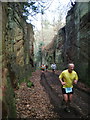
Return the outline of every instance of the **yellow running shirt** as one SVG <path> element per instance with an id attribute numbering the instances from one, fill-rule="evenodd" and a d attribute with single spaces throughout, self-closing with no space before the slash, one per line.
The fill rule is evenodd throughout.
<path id="1" fill-rule="evenodd" d="M 64 85 L 63 84 L 63 88 L 67 88 L 70 87 L 68 88 L 73 87 L 73 82 L 74 80 L 78 80 L 78 76 L 76 72 L 73 70 L 72 73 L 69 73 L 68 70 L 69 69 L 65 70 L 59 75 L 59 79 L 60 79 L 65 82 L 67 83 Z"/>

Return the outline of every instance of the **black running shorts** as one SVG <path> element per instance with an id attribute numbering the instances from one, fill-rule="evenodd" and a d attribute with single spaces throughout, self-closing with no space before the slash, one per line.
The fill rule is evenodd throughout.
<path id="1" fill-rule="evenodd" d="M 72 92 L 66 93 L 66 92 L 65 88 L 62 88 L 62 93 L 65 94 L 73 94 L 74 93 L 74 89 L 72 87 Z"/>

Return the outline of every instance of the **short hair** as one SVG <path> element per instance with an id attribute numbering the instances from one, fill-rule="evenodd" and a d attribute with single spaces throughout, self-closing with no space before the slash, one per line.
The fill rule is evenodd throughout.
<path id="1" fill-rule="evenodd" d="M 69 68 L 70 65 L 74 65 L 74 63 L 69 63 L 68 66 Z"/>

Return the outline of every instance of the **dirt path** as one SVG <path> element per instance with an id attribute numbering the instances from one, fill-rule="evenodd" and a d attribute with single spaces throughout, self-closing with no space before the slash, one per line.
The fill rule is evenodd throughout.
<path id="1" fill-rule="evenodd" d="M 14 93 L 16 93 L 16 97 L 17 103 L 16 101 L 17 111 L 17 117 L 20 118 L 27 118 L 50 119 L 68 118 L 83 118 L 87 119 L 90 114 L 89 111 L 88 107 L 90 104 L 90 103 L 88 100 L 90 99 L 90 95 L 77 88 L 75 88 L 75 91 L 72 104 L 71 105 L 71 111 L 72 112 L 68 113 L 63 110 L 62 104 L 61 106 L 62 99 L 61 86 L 59 81 L 58 76 L 60 73 L 60 71 L 58 71 L 54 74 L 50 71 L 46 72 L 42 74 L 41 71 L 35 71 L 30 79 L 34 84 L 34 87 L 30 88 L 27 87 L 25 83 L 21 83 L 23 84 L 19 87 L 21 88 Z"/>
<path id="2" fill-rule="evenodd" d="M 28 118 L 32 120 L 33 118 L 33 120 L 36 119 L 49 119 L 58 118 L 57 112 L 56 114 L 52 109 L 54 108 L 52 104 L 50 102 L 49 97 L 44 88 L 40 83 L 41 77 L 41 71 L 37 70 L 39 71 L 37 71 L 33 73 L 31 79 L 30 77 L 30 82 L 31 80 L 34 84 L 34 87 L 28 88 L 25 83 L 22 83 L 20 86 L 19 90 L 17 90 L 15 91 L 16 95 L 16 100 L 17 114 L 17 118 L 26 118 L 24 119 Z"/>
<path id="3" fill-rule="evenodd" d="M 41 75 L 41 83 L 44 87 L 46 91 L 49 95 L 50 100 L 54 107 L 54 111 L 58 113 L 58 115 L 59 115 L 63 118 L 87 118 L 89 113 L 88 114 L 89 110 L 88 107 L 90 104 L 90 102 L 88 101 L 90 98 L 90 96 L 85 92 L 81 92 L 83 91 L 79 89 L 81 88 L 77 89 L 79 88 L 75 88 L 75 91 L 73 99 L 71 106 L 71 111 L 70 113 L 66 113 L 63 109 L 62 104 L 61 106 L 62 100 L 62 98 L 61 85 L 59 81 L 58 76 L 60 74 L 53 74 L 52 72 L 48 72 L 46 73 Z"/>

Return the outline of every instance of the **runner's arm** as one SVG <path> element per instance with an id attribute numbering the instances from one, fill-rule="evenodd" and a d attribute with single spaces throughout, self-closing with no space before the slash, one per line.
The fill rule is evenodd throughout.
<path id="1" fill-rule="evenodd" d="M 62 79 L 59 78 L 62 85 L 65 85 L 66 83 L 67 82 L 63 82 Z"/>
<path id="2" fill-rule="evenodd" d="M 78 76 L 76 72 L 74 83 L 75 84 L 77 84 L 78 80 Z"/>
<path id="3" fill-rule="evenodd" d="M 74 80 L 74 84 L 77 84 L 78 80 Z"/>
<path id="4" fill-rule="evenodd" d="M 63 81 L 63 74 L 62 72 L 59 76 L 59 79 L 62 85 L 65 85 L 67 83 Z"/>

